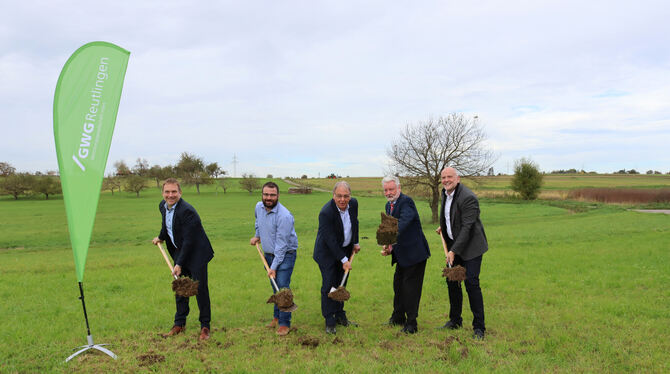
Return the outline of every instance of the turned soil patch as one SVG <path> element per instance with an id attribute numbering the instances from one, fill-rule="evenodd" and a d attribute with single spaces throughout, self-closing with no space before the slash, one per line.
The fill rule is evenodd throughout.
<path id="1" fill-rule="evenodd" d="M 139 366 L 150 366 L 156 363 L 164 362 L 165 360 L 165 356 L 151 352 L 147 352 L 149 353 L 137 356 L 137 358 L 139 362 Z"/>

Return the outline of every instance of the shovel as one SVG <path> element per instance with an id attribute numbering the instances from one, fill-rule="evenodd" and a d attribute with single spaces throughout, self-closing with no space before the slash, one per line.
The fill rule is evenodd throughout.
<path id="1" fill-rule="evenodd" d="M 156 243 L 161 252 L 170 270 L 174 277 L 174 280 L 172 284 L 172 289 L 178 296 L 189 297 L 197 295 L 198 291 L 199 281 L 194 281 L 187 277 L 182 277 L 180 278 L 173 274 L 174 269 L 169 260 L 166 253 L 162 247 L 161 243 Z"/>
<path id="2" fill-rule="evenodd" d="M 346 301 L 350 298 L 350 294 L 344 286 L 350 269 L 346 269 L 344 274 L 340 286 L 337 288 L 331 287 L 330 291 L 327 296 L 333 300 L 342 302 Z M 354 257 L 355 253 L 352 252 L 352 254 L 349 260 L 352 262 Z"/>
<path id="3" fill-rule="evenodd" d="M 447 266 L 443 270 L 442 276 L 447 278 L 451 281 L 462 281 L 466 279 L 466 269 L 460 265 L 452 268 L 451 264 L 447 261 Z M 440 237 L 442 241 L 445 257 L 446 259 L 448 256 L 448 251 L 446 243 L 441 233 L 440 232 Z"/>
<path id="4" fill-rule="evenodd" d="M 293 301 L 293 295 L 291 290 L 287 288 L 280 290 L 274 278 L 270 278 L 271 282 L 276 293 L 271 296 L 267 301 L 267 303 L 272 303 L 276 304 L 280 311 L 285 312 L 292 312 L 297 309 L 297 305 Z M 266 260 L 260 247 L 257 242 L 256 247 L 265 267 L 266 271 L 270 269 Z"/>

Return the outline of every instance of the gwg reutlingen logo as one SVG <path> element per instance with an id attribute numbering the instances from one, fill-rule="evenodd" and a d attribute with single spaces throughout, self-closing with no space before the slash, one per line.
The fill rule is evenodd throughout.
<path id="1" fill-rule="evenodd" d="M 105 57 L 101 57 L 96 77 L 95 85 L 91 90 L 91 102 L 88 111 L 85 115 L 85 120 L 83 124 L 83 130 L 78 150 L 72 157 L 72 158 L 82 171 L 86 171 L 84 163 L 91 153 L 91 141 L 94 137 L 94 133 L 99 122 L 97 119 L 101 117 L 99 111 L 104 89 L 104 84 L 108 77 L 108 63 L 109 58 Z"/>

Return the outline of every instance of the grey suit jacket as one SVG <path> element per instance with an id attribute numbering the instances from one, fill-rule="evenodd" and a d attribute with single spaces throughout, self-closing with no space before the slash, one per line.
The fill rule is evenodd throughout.
<path id="1" fill-rule="evenodd" d="M 460 182 L 456 187 L 453 200 L 450 209 L 450 221 L 452 232 L 454 238 L 449 250 L 458 255 L 465 260 L 469 260 L 484 254 L 488 249 L 488 245 L 484 229 L 480 219 L 480 212 L 478 200 L 475 194 Z M 440 225 L 443 236 L 448 243 L 449 240 L 447 232 L 444 208 L 444 202 L 446 198 L 446 192 L 444 188 L 442 190 L 442 200 L 440 218 Z"/>

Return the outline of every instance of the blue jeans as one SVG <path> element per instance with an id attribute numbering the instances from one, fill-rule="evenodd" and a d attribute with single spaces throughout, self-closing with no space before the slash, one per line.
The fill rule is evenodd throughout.
<path id="1" fill-rule="evenodd" d="M 290 288 L 290 282 L 296 259 L 296 251 L 292 252 L 287 252 L 284 257 L 283 261 L 276 270 L 276 276 L 275 280 L 279 289 L 286 288 Z M 278 318 L 280 326 L 285 326 L 290 327 L 291 317 L 291 312 L 281 312 L 275 303 L 274 308 L 274 318 Z M 274 255 L 265 253 L 265 257 L 268 264 L 271 264 L 274 258 Z M 274 293 L 276 293 L 271 281 L 270 282 Z"/>

